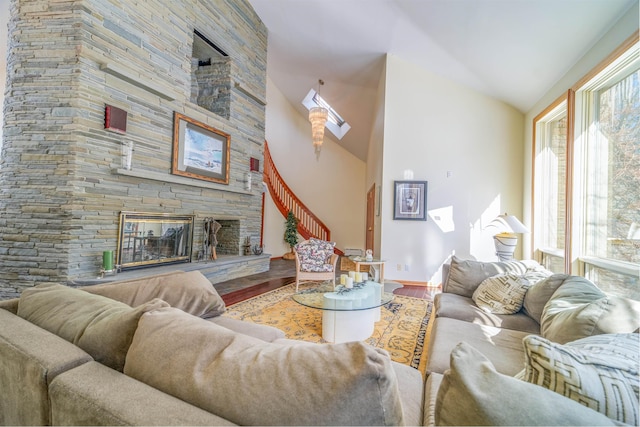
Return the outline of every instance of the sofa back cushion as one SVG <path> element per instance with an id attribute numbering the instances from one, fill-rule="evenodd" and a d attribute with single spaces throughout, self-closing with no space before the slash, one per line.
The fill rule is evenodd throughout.
<path id="1" fill-rule="evenodd" d="M 590 425 L 617 425 L 613 420 L 574 401 L 544 388 L 498 373 L 491 362 L 480 352 L 467 343 L 461 341 L 451 353 L 451 369 L 446 372 L 437 393 L 435 416 L 436 425 L 450 426 L 475 425 L 511 426 Z"/>
<path id="2" fill-rule="evenodd" d="M 617 333 L 631 333 L 640 327 L 640 302 L 616 296 L 607 295 L 594 284 L 587 279 L 577 276 L 569 276 L 550 298 L 544 308 L 541 320 L 541 333 L 543 337 L 561 344 L 594 335 Z"/>
<path id="3" fill-rule="evenodd" d="M 523 311 L 537 322 L 540 323 L 544 307 L 551 297 L 555 292 L 569 276 L 565 274 L 553 274 L 545 279 L 536 283 L 529 288 L 524 296 L 523 307 Z"/>
<path id="4" fill-rule="evenodd" d="M 142 317 L 126 360 L 124 373 L 156 388 L 240 425 L 402 425 L 403 417 L 396 378 L 388 353 L 359 342 L 330 345 L 292 345 L 269 343 L 240 334 L 172 308 L 146 313 Z"/>
<path id="5" fill-rule="evenodd" d="M 52 425 L 49 386 L 50 382 L 60 374 L 92 360 L 91 356 L 76 346 L 57 336 L 3 309 L 0 309 L 0 426 L 43 426 Z"/>
<path id="6" fill-rule="evenodd" d="M 18 316 L 76 345 L 88 353 L 97 361 L 121 372 L 124 367 L 125 357 L 137 326 L 140 316 L 147 311 L 162 307 L 168 307 L 168 303 L 157 299 L 135 308 L 114 300 L 97 295 L 93 295 L 67 286 L 47 284 L 24 290 L 21 295 L 18 306 Z"/>
<path id="7" fill-rule="evenodd" d="M 104 296 L 124 303 L 130 306 L 135 307 L 148 302 L 155 298 L 159 298 L 165 301 L 170 305 L 198 317 L 209 318 L 217 316 L 225 312 L 226 307 L 224 302 L 211 283 L 201 272 L 196 270 L 189 272 L 180 271 L 134 279 L 85 287 L 81 289 L 91 293 Z"/>
<path id="8" fill-rule="evenodd" d="M 521 275 L 525 273 L 528 269 L 541 268 L 537 262 L 531 260 L 502 262 L 484 262 L 469 260 L 462 260 L 455 256 L 453 256 L 448 270 L 448 274 L 443 285 L 443 292 L 452 293 L 471 298 L 474 292 L 481 283 L 487 278 L 501 274 L 511 273 Z"/>

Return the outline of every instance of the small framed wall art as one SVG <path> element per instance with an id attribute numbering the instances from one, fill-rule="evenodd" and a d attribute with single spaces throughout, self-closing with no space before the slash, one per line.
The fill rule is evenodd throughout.
<path id="1" fill-rule="evenodd" d="M 174 112 L 174 128 L 172 162 L 172 174 L 224 184 L 229 184 L 230 135 L 179 113 Z"/>
<path id="2" fill-rule="evenodd" d="M 394 181 L 394 220 L 420 220 L 425 221 L 427 217 L 426 210 L 427 181 Z"/>

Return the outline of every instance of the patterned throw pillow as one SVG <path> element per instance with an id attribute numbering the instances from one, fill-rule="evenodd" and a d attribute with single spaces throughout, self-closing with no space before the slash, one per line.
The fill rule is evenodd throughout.
<path id="1" fill-rule="evenodd" d="M 518 312 L 522 307 L 525 295 L 528 288 L 539 281 L 545 279 L 548 275 L 545 271 L 527 270 L 524 275 L 512 274 L 502 274 L 490 277 L 484 280 L 473 293 L 472 298 L 478 307 L 485 311 L 496 314 L 513 314 Z"/>
<path id="2" fill-rule="evenodd" d="M 524 338 L 525 358 L 525 368 L 522 380 L 547 388 L 606 415 L 610 418 L 631 425 L 639 425 L 640 419 L 638 412 L 640 380 L 639 375 L 640 353 L 640 335 L 633 333 L 627 334 L 603 334 L 580 339 L 563 345 L 552 342 L 539 336 L 531 335 Z"/>

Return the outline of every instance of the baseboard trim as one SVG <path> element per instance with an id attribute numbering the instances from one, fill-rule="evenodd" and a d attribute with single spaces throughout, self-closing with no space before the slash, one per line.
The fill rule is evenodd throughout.
<path id="1" fill-rule="evenodd" d="M 405 286 L 413 286 L 426 287 L 428 286 L 428 282 L 416 281 L 408 281 L 404 280 L 388 279 L 402 284 Z"/>

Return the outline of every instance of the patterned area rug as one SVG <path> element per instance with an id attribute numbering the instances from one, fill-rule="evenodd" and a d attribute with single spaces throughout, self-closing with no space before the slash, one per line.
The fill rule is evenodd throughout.
<path id="1" fill-rule="evenodd" d="M 427 300 L 398 295 L 394 295 L 394 300 L 382 307 L 380 321 L 376 323 L 373 335 L 365 341 L 369 344 L 387 350 L 393 360 L 420 370 L 425 375 L 427 346 L 426 339 L 429 335 L 432 302 Z M 300 305 L 291 299 L 295 291 L 295 284 L 291 284 L 227 307 L 227 312 L 223 315 L 246 321 L 273 326 L 282 330 L 289 339 L 320 343 L 327 343 L 322 337 L 322 311 Z M 320 285 L 312 282 L 300 285 L 300 290 Z"/>

